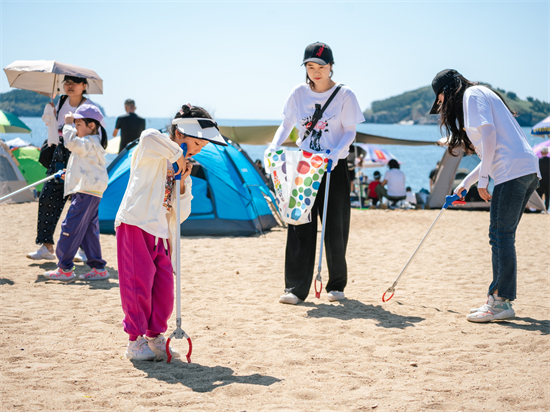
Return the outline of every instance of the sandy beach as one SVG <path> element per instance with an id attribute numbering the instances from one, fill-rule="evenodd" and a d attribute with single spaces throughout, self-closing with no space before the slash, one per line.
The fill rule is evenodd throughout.
<path id="1" fill-rule="evenodd" d="M 294 307 L 277 303 L 282 291 L 286 230 L 277 229 L 257 238 L 182 238 L 182 285 L 183 327 L 193 340 L 194 348 L 191 365 L 179 359 L 171 362 L 132 362 L 123 357 L 128 337 L 123 331 L 117 272 L 115 236 L 101 235 L 101 245 L 112 278 L 94 283 L 78 280 L 67 284 L 46 280 L 41 273 L 57 266 L 51 261 L 31 261 L 24 256 L 33 250 L 38 202 L 0 206 L 1 379 L 1 411 L 163 411 L 170 410 L 203 411 L 550 411 L 550 224 L 549 215 L 525 214 L 517 232 L 518 272 L 518 298 L 514 306 L 517 318 L 504 322 L 478 325 L 464 320 L 471 307 L 481 306 L 492 275 L 487 212 L 445 211 L 398 284 L 394 299 L 382 304 L 381 294 L 393 283 L 437 215 L 438 210 L 384 210 L 352 211 L 352 226 L 348 249 L 349 281 L 344 302 L 328 303 L 326 292 L 315 300 L 313 288 L 307 301 Z M 174 340 L 174 347 L 186 352 L 186 341 Z M 87 273 L 87 265 L 76 264 L 76 274 Z M 175 312 L 170 322 L 169 333 L 175 328 Z"/>

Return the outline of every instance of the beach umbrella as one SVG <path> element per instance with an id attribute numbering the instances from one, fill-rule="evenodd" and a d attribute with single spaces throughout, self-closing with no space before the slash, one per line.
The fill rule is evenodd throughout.
<path id="1" fill-rule="evenodd" d="M 385 166 L 391 159 L 395 159 L 400 163 L 397 158 L 386 149 L 374 144 L 356 143 L 355 145 L 359 150 L 359 155 L 363 154 L 363 161 L 358 166 L 362 168 L 379 167 Z"/>
<path id="2" fill-rule="evenodd" d="M 56 95 L 60 94 L 65 76 L 75 76 L 87 79 L 88 84 L 86 90 L 86 94 L 103 94 L 103 80 L 99 77 L 95 71 L 73 65 L 62 63 L 56 61 L 36 60 L 22 61 L 24 60 L 18 60 L 4 68 L 10 86 L 14 88 L 30 90 L 49 97 L 53 99 Z"/>
<path id="3" fill-rule="evenodd" d="M 533 151 L 534 151 L 538 158 L 542 158 L 541 151 L 543 147 L 548 147 L 550 152 L 550 140 L 546 140 L 538 144 L 533 147 Z"/>
<path id="4" fill-rule="evenodd" d="M 546 135 L 550 135 L 550 116 L 535 125 L 531 130 L 531 134 L 534 135 L 540 135 L 538 136 Z"/>
<path id="5" fill-rule="evenodd" d="M 16 116 L 16 115 L 9 113 L 0 110 L 0 133 L 31 133 L 31 129 Z"/>

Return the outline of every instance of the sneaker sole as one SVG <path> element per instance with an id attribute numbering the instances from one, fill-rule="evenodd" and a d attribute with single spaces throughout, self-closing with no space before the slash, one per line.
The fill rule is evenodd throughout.
<path id="1" fill-rule="evenodd" d="M 489 316 L 481 318 L 471 317 L 467 316 L 467 320 L 471 322 L 478 323 L 487 323 L 493 321 L 499 321 L 511 319 L 515 317 L 515 312 L 512 308 L 508 310 L 504 311 L 492 316 Z"/>
<path id="2" fill-rule="evenodd" d="M 279 303 L 286 304 L 295 305 L 301 302 L 303 301 L 299 300 L 283 299 L 279 299 Z"/>
<path id="3" fill-rule="evenodd" d="M 25 256 L 29 259 L 34 260 L 56 260 L 56 257 L 52 255 L 51 257 L 42 257 L 44 256 L 38 257 L 34 257 L 29 254 L 28 254 Z"/>
<path id="4" fill-rule="evenodd" d="M 156 356 L 150 357 L 151 356 L 147 357 L 141 359 L 136 357 L 132 357 L 127 351 L 124 356 L 126 358 L 130 360 L 145 361 L 154 361 L 156 358 Z"/>
<path id="5" fill-rule="evenodd" d="M 82 280 L 96 281 L 101 280 L 105 280 L 109 278 L 111 276 L 109 275 L 102 277 L 86 277 L 82 275 L 79 275 L 79 279 Z"/>

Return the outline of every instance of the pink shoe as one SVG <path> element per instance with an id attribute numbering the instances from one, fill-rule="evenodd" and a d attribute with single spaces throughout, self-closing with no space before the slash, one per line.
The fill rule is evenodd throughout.
<path id="1" fill-rule="evenodd" d="M 110 275 L 106 269 L 100 270 L 93 268 L 92 270 L 84 275 L 79 275 L 79 279 L 88 280 L 103 280 L 109 278 Z"/>
<path id="2" fill-rule="evenodd" d="M 74 272 L 72 269 L 68 270 L 64 270 L 64 269 L 58 267 L 56 270 L 48 271 L 47 270 L 44 274 L 45 277 L 50 279 L 55 280 L 67 281 L 73 279 L 75 276 Z"/>

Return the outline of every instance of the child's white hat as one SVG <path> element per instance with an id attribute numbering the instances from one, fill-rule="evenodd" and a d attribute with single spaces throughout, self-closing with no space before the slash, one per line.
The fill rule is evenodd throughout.
<path id="1" fill-rule="evenodd" d="M 227 144 L 219 132 L 217 123 L 214 120 L 205 118 L 177 118 L 172 120 L 172 124 L 176 126 L 180 133 L 190 137 L 206 140 L 212 143 L 224 146 L 227 146 Z"/>

